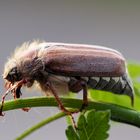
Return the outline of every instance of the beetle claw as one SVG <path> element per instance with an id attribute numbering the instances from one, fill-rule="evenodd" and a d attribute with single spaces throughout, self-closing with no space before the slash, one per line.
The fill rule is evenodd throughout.
<path id="1" fill-rule="evenodd" d="M 0 112 L 0 116 L 4 116 L 6 114 L 2 112 L 3 108 L 3 105 L 1 105 Z"/>
<path id="2" fill-rule="evenodd" d="M 25 108 L 22 108 L 23 111 L 28 112 L 30 112 L 28 111 L 32 108 L 27 108 L 29 107 Z"/>

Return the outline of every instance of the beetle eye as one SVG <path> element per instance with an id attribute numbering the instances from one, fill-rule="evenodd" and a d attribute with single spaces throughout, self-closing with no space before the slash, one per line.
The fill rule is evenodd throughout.
<path id="1" fill-rule="evenodd" d="M 17 69 L 17 67 L 13 67 L 15 68 L 11 69 L 11 71 L 10 71 L 5 79 L 6 79 L 11 82 L 13 83 L 17 81 L 20 81 L 22 79 L 21 74 Z"/>

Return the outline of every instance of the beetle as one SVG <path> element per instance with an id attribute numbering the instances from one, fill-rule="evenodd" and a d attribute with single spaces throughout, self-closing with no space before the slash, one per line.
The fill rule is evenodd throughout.
<path id="1" fill-rule="evenodd" d="M 8 90 L 3 97 L 2 102 L 3 107 L 5 97 L 10 90 L 13 93 L 15 98 L 19 98 L 21 94 L 20 90 L 23 85 L 29 88 L 33 86 L 33 84 L 38 83 L 42 91 L 46 93 L 46 95 L 54 95 L 55 98 L 61 110 L 62 110 L 68 114 L 71 114 L 63 105 L 59 97 L 60 94 L 66 95 L 69 91 L 74 92 L 78 92 L 83 90 L 83 103 L 81 109 L 88 105 L 87 93 L 87 89 L 89 88 L 106 91 L 121 95 L 128 95 L 131 99 L 131 103 L 133 106 L 134 98 L 134 92 L 132 83 L 127 71 L 126 63 L 125 59 L 120 52 L 116 51 L 116 50 L 100 46 L 81 44 L 77 44 L 57 43 L 41 41 L 35 41 L 31 43 L 25 43 L 20 47 L 15 50 L 15 52 L 5 65 L 3 77 L 6 81 L 6 86 Z M 2 113 L 2 106 L 1 111 Z"/>

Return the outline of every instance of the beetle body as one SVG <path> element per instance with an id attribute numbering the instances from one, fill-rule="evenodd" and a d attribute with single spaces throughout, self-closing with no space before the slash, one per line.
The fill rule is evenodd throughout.
<path id="1" fill-rule="evenodd" d="M 70 91 L 74 92 L 78 92 L 86 87 L 100 90 L 109 91 L 118 94 L 125 94 L 132 98 L 131 99 L 133 104 L 133 87 L 128 75 L 125 60 L 121 53 L 115 50 L 104 47 L 96 46 L 92 45 L 74 44 L 58 43 L 36 42 L 30 43 L 32 44 L 27 43 L 23 44 L 19 49 L 17 49 L 11 59 L 6 63 L 4 72 L 3 76 L 7 82 L 14 84 L 19 81 L 25 79 L 26 83 L 25 86 L 30 87 L 33 85 L 34 81 L 37 81 L 44 92 L 48 94 L 48 93 L 57 92 L 57 94 L 66 94 Z M 51 83 L 51 87 L 47 86 L 47 82 Z M 19 98 L 19 87 L 17 93 Z"/>

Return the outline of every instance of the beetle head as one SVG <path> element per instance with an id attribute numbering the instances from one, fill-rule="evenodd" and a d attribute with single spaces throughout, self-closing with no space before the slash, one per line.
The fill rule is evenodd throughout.
<path id="1" fill-rule="evenodd" d="M 9 59 L 5 65 L 4 72 L 3 73 L 3 77 L 6 81 L 7 82 L 14 84 L 14 83 L 19 81 L 22 80 L 22 74 L 20 69 L 19 68 L 19 64 L 17 60 L 15 59 Z"/>
<path id="2" fill-rule="evenodd" d="M 5 83 L 5 87 L 7 90 L 5 94 L 5 96 L 10 92 L 12 92 L 16 98 L 19 98 L 21 94 L 21 91 L 20 90 L 23 84 L 25 83 L 22 77 L 22 74 L 18 68 L 16 64 L 17 63 L 12 63 L 15 62 L 10 60 L 8 63 L 6 63 L 4 71 L 3 77 L 6 81 Z"/>
<path id="3" fill-rule="evenodd" d="M 7 75 L 7 76 L 3 78 L 9 81 L 9 82 L 14 83 L 18 81 L 22 80 L 22 76 L 21 72 L 16 68 L 18 67 L 14 67 L 11 69 L 10 70 Z"/>
<path id="4" fill-rule="evenodd" d="M 10 71 L 5 70 L 7 71 L 4 71 L 4 73 L 3 77 L 6 81 L 6 85 L 9 84 L 7 85 L 11 84 L 14 85 L 14 84 L 19 82 L 24 81 L 22 85 L 29 87 L 31 87 L 33 85 L 34 81 L 35 80 L 31 77 L 27 76 L 25 77 L 24 73 L 23 75 L 24 69 L 23 67 L 22 71 L 17 67 L 19 66 L 15 66 L 13 67 L 9 67 L 11 68 L 7 67 L 10 68 L 8 70 Z M 30 73 L 28 70 L 26 73 L 30 74 Z"/>

